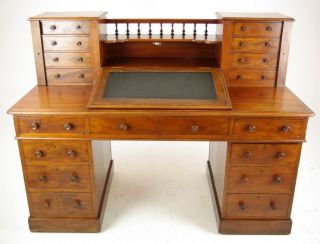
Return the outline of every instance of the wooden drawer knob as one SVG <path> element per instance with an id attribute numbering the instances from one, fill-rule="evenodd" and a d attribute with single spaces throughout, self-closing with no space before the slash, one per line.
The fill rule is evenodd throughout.
<path id="1" fill-rule="evenodd" d="M 75 151 L 70 149 L 67 153 L 70 158 L 74 158 L 76 156 L 76 152 Z"/>
<path id="2" fill-rule="evenodd" d="M 284 152 L 280 152 L 278 153 L 277 154 L 277 158 L 279 159 L 283 159 L 288 155 Z"/>
<path id="3" fill-rule="evenodd" d="M 119 128 L 122 130 L 128 130 L 128 125 L 126 124 L 120 124 Z"/>
<path id="4" fill-rule="evenodd" d="M 52 46 L 56 46 L 57 44 L 56 40 L 55 42 L 54 40 L 51 44 Z"/>
<path id="5" fill-rule="evenodd" d="M 197 125 L 192 125 L 191 127 L 191 131 L 194 132 L 200 131 L 199 130 L 199 126 Z"/>
<path id="6" fill-rule="evenodd" d="M 40 128 L 40 124 L 36 122 L 33 122 L 30 127 L 31 127 L 32 130 L 38 130 Z"/>
<path id="7" fill-rule="evenodd" d="M 262 80 L 267 80 L 268 79 L 267 76 L 263 75 L 261 77 Z"/>
<path id="8" fill-rule="evenodd" d="M 241 26 L 240 30 L 244 32 L 248 29 L 247 28 L 246 26 Z"/>
<path id="9" fill-rule="evenodd" d="M 80 74 L 79 77 L 81 79 L 85 78 L 85 75 L 84 74 Z"/>
<path id="10" fill-rule="evenodd" d="M 288 132 L 292 129 L 291 128 L 289 125 L 285 125 L 281 127 L 281 131 L 284 132 Z"/>
<path id="11" fill-rule="evenodd" d="M 70 131 L 73 127 L 74 126 L 70 123 L 65 123 L 64 126 L 64 130 L 66 131 Z"/>
<path id="12" fill-rule="evenodd" d="M 74 174 L 74 175 L 71 176 L 70 179 L 71 182 L 79 182 L 80 178 L 79 176 Z"/>
<path id="13" fill-rule="evenodd" d="M 59 60 L 58 56 L 57 58 L 56 56 L 53 60 L 54 62 L 58 62 Z"/>
<path id="14" fill-rule="evenodd" d="M 47 182 L 48 181 L 48 177 L 46 175 L 42 175 L 44 176 L 41 176 L 38 178 L 40 182 Z"/>
<path id="15" fill-rule="evenodd" d="M 272 181 L 273 183 L 277 184 L 281 183 L 282 180 L 280 176 L 276 175 L 274 175 Z"/>
<path id="16" fill-rule="evenodd" d="M 266 58 L 264 58 L 263 61 L 264 64 L 268 64 L 270 61 L 270 59 Z"/>
<path id="17" fill-rule="evenodd" d="M 256 126 L 254 125 L 249 125 L 247 128 L 247 129 L 250 133 L 254 133 L 256 130 Z"/>
<path id="18" fill-rule="evenodd" d="M 243 201 L 239 201 L 238 204 L 241 210 L 245 210 L 246 207 L 244 202 Z"/>
<path id="19" fill-rule="evenodd" d="M 61 77 L 61 75 L 59 73 L 55 75 L 55 77 L 56 79 L 60 79 Z"/>
<path id="20" fill-rule="evenodd" d="M 272 27 L 271 26 L 267 26 L 266 30 L 269 32 L 273 31 L 272 30 Z"/>
<path id="21" fill-rule="evenodd" d="M 56 30 L 56 26 L 55 25 L 51 25 L 50 28 L 52 31 Z"/>
<path id="22" fill-rule="evenodd" d="M 246 45 L 246 43 L 244 42 L 240 42 L 239 45 L 241 47 L 245 47 Z"/>
<path id="23" fill-rule="evenodd" d="M 265 47 L 271 47 L 271 43 L 270 42 L 266 42 L 265 45 Z"/>
<path id="24" fill-rule="evenodd" d="M 81 56 L 78 60 L 79 62 L 83 62 L 84 60 Z"/>
<path id="25" fill-rule="evenodd" d="M 81 40 L 80 42 L 79 40 L 77 43 L 77 46 L 81 46 L 82 44 Z"/>
<path id="26" fill-rule="evenodd" d="M 247 151 L 245 152 L 244 152 L 243 156 L 248 159 L 252 157 L 253 154 L 251 153 L 253 152 Z"/>
<path id="27" fill-rule="evenodd" d="M 40 158 L 44 156 L 44 155 L 43 151 L 39 150 L 38 150 L 35 152 L 35 156 L 38 158 Z"/>
<path id="28" fill-rule="evenodd" d="M 81 202 L 78 198 L 76 201 L 75 199 L 74 208 L 80 209 L 78 208 L 81 208 Z"/>
<path id="29" fill-rule="evenodd" d="M 277 210 L 276 205 L 274 201 L 270 201 L 269 206 L 270 204 L 270 208 L 273 210 L 276 210 L 276 208 Z"/>
<path id="30" fill-rule="evenodd" d="M 79 25 L 75 28 L 78 30 L 80 30 L 82 28 L 81 25 Z"/>
<path id="31" fill-rule="evenodd" d="M 249 177 L 247 175 L 243 174 L 241 177 L 241 183 L 248 183 L 249 181 Z"/>
<path id="32" fill-rule="evenodd" d="M 243 80 L 243 76 L 239 75 L 238 74 L 236 78 L 239 80 Z"/>
<path id="33" fill-rule="evenodd" d="M 246 62 L 245 58 L 240 58 L 238 61 L 238 62 L 243 64 L 244 63 Z"/>
<path id="34" fill-rule="evenodd" d="M 50 206 L 50 202 L 51 204 L 50 199 L 45 199 L 43 203 L 43 204 L 45 208 L 49 208 Z"/>

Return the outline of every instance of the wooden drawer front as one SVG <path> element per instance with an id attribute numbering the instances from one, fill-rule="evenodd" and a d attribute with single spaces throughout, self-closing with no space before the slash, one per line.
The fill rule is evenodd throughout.
<path id="1" fill-rule="evenodd" d="M 76 117 L 47 117 L 25 116 L 20 116 L 19 119 L 19 126 L 20 134 L 33 134 L 48 133 L 71 134 L 85 134 L 85 122 L 84 118 Z"/>
<path id="2" fill-rule="evenodd" d="M 233 31 L 233 36 L 242 36 L 246 37 L 250 36 L 254 37 L 263 36 L 280 36 L 281 34 L 282 25 L 281 22 L 276 23 L 276 22 L 271 23 L 263 22 L 239 22 L 234 24 Z"/>
<path id="3" fill-rule="evenodd" d="M 299 139 L 303 139 L 305 135 L 305 120 L 283 119 L 237 119 L 234 121 L 233 136 L 237 136 L 243 139 Z"/>
<path id="4" fill-rule="evenodd" d="M 59 163 L 89 163 L 89 143 L 85 141 L 57 141 L 41 140 L 43 141 L 35 140 L 23 140 L 22 144 L 24 152 L 24 156 L 27 163 L 38 163 L 36 162 L 55 164 L 52 162 Z"/>
<path id="5" fill-rule="evenodd" d="M 89 22 L 85 21 L 42 21 L 42 33 L 45 34 L 86 34 L 90 33 Z"/>
<path id="6" fill-rule="evenodd" d="M 67 67 L 86 68 L 91 66 L 91 57 L 90 53 L 46 53 L 44 55 L 45 57 L 45 61 L 46 67 Z"/>
<path id="7" fill-rule="evenodd" d="M 47 35 L 42 37 L 43 39 L 43 47 L 45 51 L 69 50 L 72 51 L 88 51 L 89 49 L 89 37 L 87 36 L 59 36 Z"/>
<path id="8" fill-rule="evenodd" d="M 229 119 L 220 118 L 204 117 L 199 118 L 195 117 L 178 117 L 176 118 L 169 118 L 163 119 L 162 126 L 163 133 L 169 135 L 173 134 L 182 135 L 225 135 L 229 133 Z"/>
<path id="9" fill-rule="evenodd" d="M 159 119 L 151 118 L 128 118 L 118 117 L 120 118 L 112 117 L 113 118 L 105 117 L 90 118 L 90 130 L 92 134 L 115 134 L 119 135 L 124 134 L 122 135 L 129 134 L 153 134 L 159 132 L 160 128 L 160 123 Z"/>
<path id="10" fill-rule="evenodd" d="M 83 216 L 89 215 L 93 213 L 93 208 L 91 198 L 91 193 L 54 193 L 30 193 L 30 206 L 31 216 L 38 217 L 62 216 L 66 217 Z"/>
<path id="11" fill-rule="evenodd" d="M 227 194 L 226 212 L 226 216 L 229 217 L 257 218 L 261 218 L 265 219 L 272 218 L 289 218 L 290 212 L 289 214 L 290 194 Z"/>
<path id="12" fill-rule="evenodd" d="M 74 191 L 78 190 L 85 191 L 89 192 L 91 187 L 90 174 L 90 170 L 89 166 L 44 166 L 27 166 L 27 170 L 28 186 L 30 190 L 45 190 L 68 191 L 66 190 Z"/>
<path id="13" fill-rule="evenodd" d="M 275 69 L 277 65 L 278 54 L 232 54 L 232 58 L 231 63 L 232 61 L 232 67 L 241 68 L 264 68 Z"/>
<path id="14" fill-rule="evenodd" d="M 71 84 L 69 85 L 82 84 L 92 84 L 92 70 L 88 69 L 48 69 L 46 70 L 47 76 L 47 81 L 49 85 L 66 85 Z"/>
<path id="15" fill-rule="evenodd" d="M 230 168 L 229 173 L 229 177 L 228 192 L 231 193 L 290 193 L 295 177 L 295 167 L 253 167 L 238 167 L 234 166 Z"/>
<path id="16" fill-rule="evenodd" d="M 232 41 L 232 50 L 235 51 L 260 52 L 267 53 L 278 53 L 279 49 L 279 38 L 233 38 Z"/>
<path id="17" fill-rule="evenodd" d="M 287 165 L 293 165 L 297 164 L 299 160 L 301 144 L 232 144 L 231 148 L 230 163 L 234 165 L 240 165 L 238 164 L 249 165 L 264 165 L 268 166 Z"/>
<path id="18" fill-rule="evenodd" d="M 232 69 L 229 74 L 229 81 L 230 85 L 239 86 L 274 86 L 276 77 L 276 71 L 274 70 L 250 70 Z"/>

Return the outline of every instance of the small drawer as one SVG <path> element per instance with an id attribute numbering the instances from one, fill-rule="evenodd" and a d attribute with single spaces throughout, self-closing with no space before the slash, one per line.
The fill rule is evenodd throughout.
<path id="1" fill-rule="evenodd" d="M 244 54 L 232 54 L 232 58 L 231 63 L 232 67 L 239 68 L 251 68 L 270 69 L 275 69 L 277 65 L 278 55 L 276 54 L 248 54 L 242 53 Z"/>
<path id="2" fill-rule="evenodd" d="M 231 165 L 264 165 L 268 166 L 287 165 L 295 165 L 299 162 L 299 158 L 300 154 L 301 144 L 241 144 L 233 143 L 231 147 L 230 161 Z"/>
<path id="3" fill-rule="evenodd" d="M 45 34 L 89 34 L 90 30 L 89 26 L 89 22 L 85 21 L 42 21 L 42 33 Z"/>
<path id="4" fill-rule="evenodd" d="M 254 37 L 265 36 L 280 36 L 281 34 L 282 25 L 281 22 L 238 22 L 234 24 L 233 31 L 233 36 L 242 36 L 246 37 L 250 36 Z"/>
<path id="5" fill-rule="evenodd" d="M 250 167 L 232 166 L 229 170 L 229 177 L 228 192 L 231 193 L 291 193 L 292 185 L 295 179 L 295 174 L 296 172 L 295 167 L 280 167 L 282 166 L 274 167 L 258 167 L 254 166 Z"/>
<path id="6" fill-rule="evenodd" d="M 47 69 L 46 71 L 47 77 L 47 81 L 49 85 L 66 85 L 85 84 L 92 84 L 92 70 L 88 69 Z"/>
<path id="7" fill-rule="evenodd" d="M 93 206 L 91 198 L 91 193 L 55 193 L 51 192 L 49 193 L 45 192 L 43 193 L 30 193 L 30 211 L 32 217 L 52 217 L 56 216 L 73 217 L 87 216 L 93 214 Z"/>
<path id="8" fill-rule="evenodd" d="M 233 38 L 232 41 L 232 50 L 235 51 L 258 52 L 269 53 L 278 53 L 279 49 L 279 38 Z"/>
<path id="9" fill-rule="evenodd" d="M 263 140 L 272 139 L 304 139 L 305 136 L 306 124 L 305 120 L 296 119 L 261 119 L 255 118 L 253 119 L 249 118 L 247 119 L 235 119 L 233 127 L 233 131 L 232 134 L 234 137 L 238 137 L 242 139 L 265 139 Z"/>
<path id="10" fill-rule="evenodd" d="M 224 118 L 203 117 L 199 118 L 195 117 L 179 117 L 175 118 L 164 118 L 162 124 L 163 134 L 168 135 L 227 135 L 229 132 L 229 120 Z"/>
<path id="11" fill-rule="evenodd" d="M 142 117 L 144 118 L 136 118 L 114 117 L 95 117 L 90 119 L 90 130 L 92 134 L 100 134 L 119 135 L 142 134 L 140 135 L 147 134 L 158 134 L 160 130 L 160 120 L 156 118 Z"/>
<path id="12" fill-rule="evenodd" d="M 40 166 L 27 166 L 26 169 L 27 175 L 27 179 L 29 190 L 41 190 L 64 191 L 85 191 L 90 192 L 91 187 L 90 174 L 90 166 L 46 166 L 42 165 Z"/>
<path id="13" fill-rule="evenodd" d="M 229 74 L 229 82 L 231 86 L 274 86 L 276 77 L 276 71 L 274 70 L 250 70 L 232 69 Z"/>
<path id="14" fill-rule="evenodd" d="M 289 212 L 290 198 L 290 194 L 228 194 L 226 204 L 226 217 L 234 218 L 258 218 L 269 219 L 280 218 L 284 219 L 289 218 L 290 214 Z"/>
<path id="15" fill-rule="evenodd" d="M 90 53 L 46 53 L 44 54 L 46 67 L 54 67 L 52 68 L 58 67 L 65 68 L 69 67 L 82 68 L 86 68 L 91 67 L 91 57 Z"/>
<path id="16" fill-rule="evenodd" d="M 69 164 L 76 163 L 74 164 L 83 163 L 88 164 L 89 160 L 89 142 L 85 141 L 67 141 L 45 140 L 22 140 L 22 146 L 26 163 L 56 164 L 65 163 Z"/>
<path id="17" fill-rule="evenodd" d="M 46 35 L 42 37 L 43 39 L 43 47 L 45 51 L 88 51 L 89 49 L 89 37 L 87 36 L 62 36 L 50 35 Z"/>

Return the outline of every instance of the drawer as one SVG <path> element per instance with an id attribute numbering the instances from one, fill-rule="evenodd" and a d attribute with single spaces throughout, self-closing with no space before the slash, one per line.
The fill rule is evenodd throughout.
<path id="1" fill-rule="evenodd" d="M 86 68 L 91 67 L 91 57 L 90 53 L 46 53 L 44 54 L 46 67 L 63 67 L 61 68 L 69 67 L 82 68 Z"/>
<path id="2" fill-rule="evenodd" d="M 60 21 L 56 20 L 58 21 L 41 21 L 42 25 L 42 33 L 45 34 L 86 34 L 90 33 L 89 22 L 85 21 Z"/>
<path id="3" fill-rule="evenodd" d="M 246 37 L 250 36 L 254 37 L 265 36 L 279 36 L 281 35 L 282 23 L 280 22 L 238 22 L 234 24 L 233 29 L 233 36 L 242 36 Z"/>
<path id="4" fill-rule="evenodd" d="M 235 51 L 260 52 L 267 53 L 278 53 L 279 51 L 279 38 L 233 38 L 232 41 L 232 50 Z"/>
<path id="5" fill-rule="evenodd" d="M 231 86 L 274 86 L 276 78 L 276 71 L 274 70 L 250 70 L 232 69 L 229 74 L 229 82 Z"/>
<path id="6" fill-rule="evenodd" d="M 271 69 L 275 69 L 277 65 L 278 55 L 276 54 L 248 54 L 242 53 L 244 54 L 232 54 L 231 63 L 232 67 L 239 68 L 250 68 Z"/>
<path id="7" fill-rule="evenodd" d="M 91 187 L 90 174 L 90 166 L 46 166 L 42 165 L 40 166 L 27 166 L 26 168 L 28 184 L 29 190 L 41 190 L 64 191 L 85 191 L 90 192 Z"/>
<path id="8" fill-rule="evenodd" d="M 160 120 L 156 118 L 142 117 L 144 118 L 135 118 L 113 117 L 96 117 L 90 119 L 90 130 L 92 134 L 103 134 L 118 135 L 142 134 L 140 135 L 147 134 L 158 134 L 160 130 Z"/>
<path id="9" fill-rule="evenodd" d="M 162 124 L 162 129 L 164 134 L 171 135 L 227 135 L 229 132 L 229 120 L 224 118 L 203 117 L 199 118 L 195 117 L 178 117 L 176 118 L 164 118 Z"/>
<path id="10" fill-rule="evenodd" d="M 257 166 L 248 167 L 232 166 L 229 170 L 229 177 L 228 192 L 231 193 L 290 193 L 293 183 L 295 179 L 296 171 L 296 167 L 280 167 L 282 166 L 274 167 L 255 167 Z"/>
<path id="11" fill-rule="evenodd" d="M 287 165 L 296 165 L 299 161 L 300 154 L 301 144 L 232 144 L 231 148 L 230 161 L 230 165 L 264 165 L 268 166 Z"/>
<path id="12" fill-rule="evenodd" d="M 90 143 L 86 141 L 72 141 L 38 140 L 23 140 L 22 143 L 23 150 L 26 163 L 48 163 L 53 164 L 68 163 L 66 164 L 75 163 L 89 163 L 89 147 Z"/>
<path id="13" fill-rule="evenodd" d="M 261 218 L 265 219 L 280 218 L 284 219 L 289 218 L 290 213 L 289 212 L 290 198 L 290 194 L 228 194 L 226 204 L 226 216 L 232 218 L 234 217 L 239 218 L 239 217 L 246 218 Z"/>
<path id="14" fill-rule="evenodd" d="M 49 85 L 66 85 L 71 84 L 69 85 L 82 84 L 92 84 L 92 70 L 88 69 L 47 69 L 46 71 L 47 77 L 47 81 Z"/>
<path id="15" fill-rule="evenodd" d="M 43 193 L 29 193 L 30 203 L 30 211 L 32 217 L 45 217 L 62 216 L 66 217 L 85 216 L 93 214 L 93 206 L 91 198 L 91 193 L 60 193 L 47 192 Z"/>
<path id="16" fill-rule="evenodd" d="M 78 117 L 57 117 L 35 116 L 19 116 L 19 128 L 20 134 L 43 134 L 47 133 L 70 134 L 85 134 L 85 122 L 84 118 Z"/>
<path id="17" fill-rule="evenodd" d="M 233 127 L 232 135 L 238 137 L 242 139 L 265 139 L 263 140 L 270 139 L 304 139 L 305 135 L 306 124 L 305 120 L 296 119 L 267 119 L 249 118 L 247 119 L 235 119 Z"/>
<path id="18" fill-rule="evenodd" d="M 89 42 L 89 37 L 87 36 L 68 36 L 48 35 L 44 35 L 46 36 L 42 36 L 43 40 L 43 47 L 45 51 L 60 51 L 58 50 L 67 51 L 65 50 L 74 51 L 88 51 L 90 43 Z"/>

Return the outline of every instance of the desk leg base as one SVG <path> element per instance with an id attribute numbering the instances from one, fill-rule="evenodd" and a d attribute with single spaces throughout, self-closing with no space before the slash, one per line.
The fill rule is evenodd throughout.
<path id="1" fill-rule="evenodd" d="M 226 234 L 264 234 L 281 235 L 290 234 L 292 225 L 292 220 L 290 219 L 281 220 L 259 219 L 229 219 L 221 217 L 221 210 L 214 181 L 214 179 L 210 161 L 207 162 L 208 167 L 209 183 L 213 200 L 213 204 L 215 207 L 219 228 L 219 233 Z"/>
<path id="2" fill-rule="evenodd" d="M 29 227 L 30 231 L 35 232 L 85 232 L 89 233 L 96 232 L 100 232 L 107 200 L 112 178 L 113 168 L 113 161 L 111 160 L 107 173 L 104 189 L 104 194 L 101 199 L 98 217 L 94 218 L 76 217 L 73 218 L 59 217 L 54 218 L 50 217 L 29 217 L 28 221 L 29 223 Z"/>

